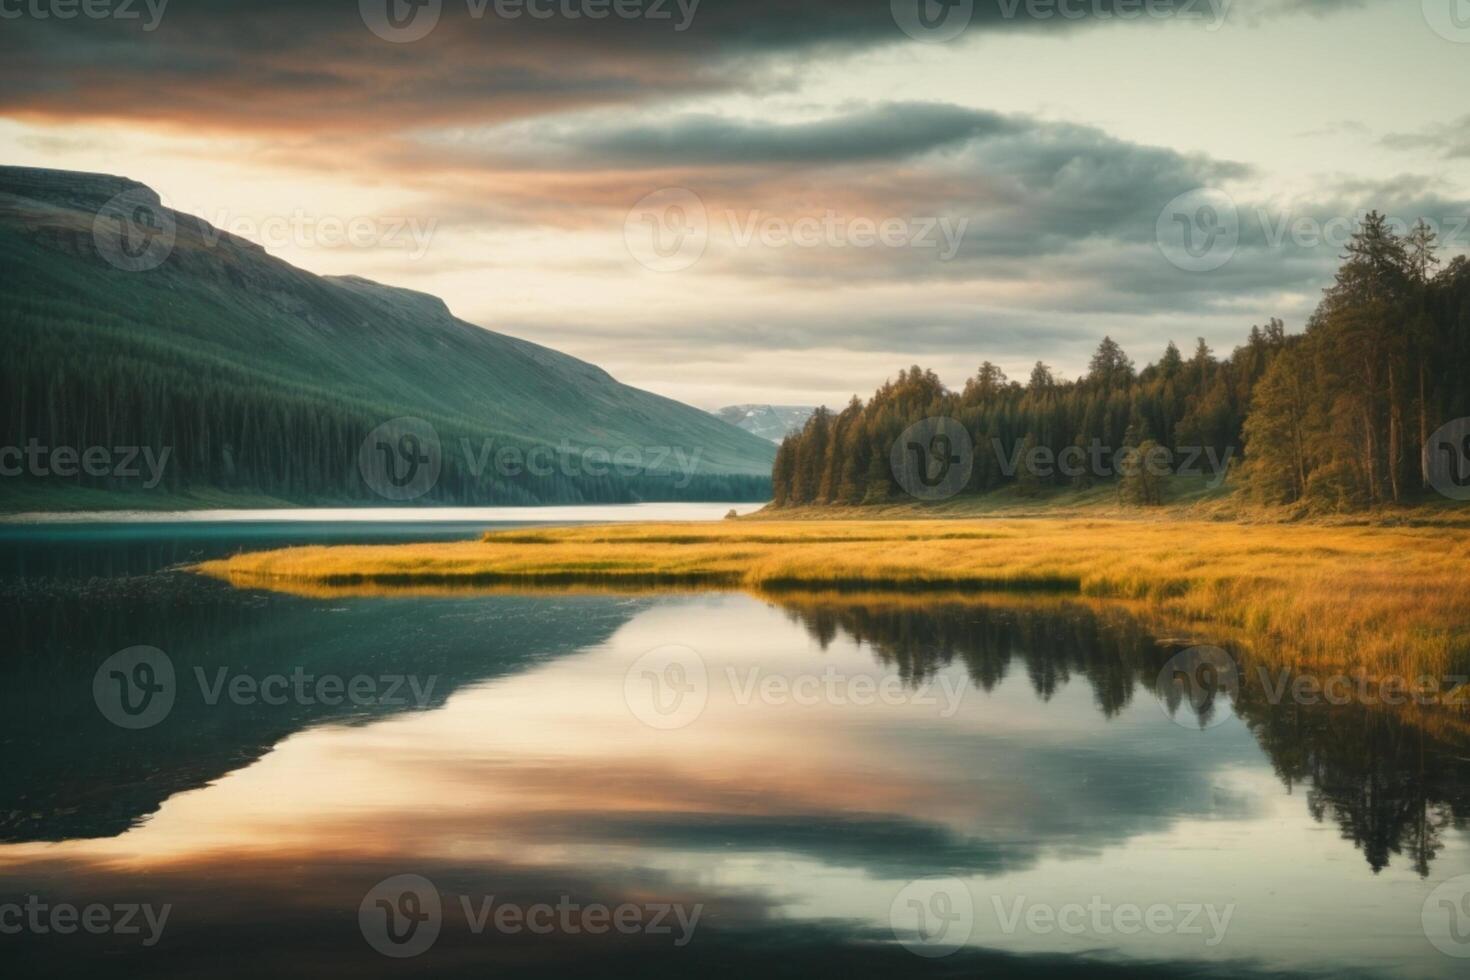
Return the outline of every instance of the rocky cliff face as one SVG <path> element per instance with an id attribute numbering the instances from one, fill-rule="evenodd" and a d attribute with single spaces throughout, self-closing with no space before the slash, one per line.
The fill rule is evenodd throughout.
<path id="1" fill-rule="evenodd" d="M 163 204 L 157 193 L 141 183 L 120 176 L 26 167 L 0 167 L 0 192 L 60 207 L 95 210 L 113 197 L 127 193 L 157 208 Z"/>

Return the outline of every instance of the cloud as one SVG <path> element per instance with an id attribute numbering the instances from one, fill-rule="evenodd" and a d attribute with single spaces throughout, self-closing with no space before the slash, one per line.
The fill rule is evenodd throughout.
<path id="1" fill-rule="evenodd" d="M 1320 19 L 1342 14 L 1348 14 L 1375 6 L 1391 4 L 1400 0 L 1256 0 L 1255 3 L 1237 3 L 1233 5 L 1246 23 L 1257 27 L 1267 20 L 1297 16 L 1312 16 Z"/>
<path id="2" fill-rule="evenodd" d="M 1278 11 L 1285 14 L 1306 13 L 1323 16 L 1360 9 L 1375 3 L 1384 2 L 1384 0 L 1277 0 Z"/>
<path id="3" fill-rule="evenodd" d="M 607 123 L 587 114 L 490 127 L 471 134 L 431 135 L 396 149 L 393 163 L 466 174 L 494 172 L 520 182 L 517 193 L 539 183 L 558 187 L 558 200 L 568 204 L 631 203 L 620 197 L 660 179 L 681 178 L 712 207 L 778 209 L 824 198 L 850 207 L 887 208 L 892 213 L 933 213 L 941 208 L 1046 209 L 1030 218 L 1044 232 L 1075 240 L 1088 229 L 1105 236 L 1120 223 L 1132 222 L 1140 203 L 1160 204 L 1186 190 L 1248 177 L 1252 171 L 1243 165 L 1120 140 L 1096 128 L 995 113 L 946 104 L 908 102 L 869 106 L 796 124 L 695 114 Z M 1151 234 L 1156 210 L 1132 234 Z"/>
<path id="4" fill-rule="evenodd" d="M 1415 132 L 1390 134 L 1382 139 L 1381 144 L 1397 149 L 1414 150 L 1429 150 L 1446 159 L 1470 159 L 1470 114 L 1452 122 L 1432 125 Z"/>
<path id="5" fill-rule="evenodd" d="M 254 0 L 194 0 L 168 5 L 155 29 L 147 30 L 148 18 L 8 18 L 0 35 L 0 113 L 33 120 L 116 119 L 235 132 L 384 132 L 430 125 L 477 124 L 587 107 L 657 103 L 705 92 L 757 92 L 785 84 L 812 58 L 894 45 L 924 46 L 900 29 L 890 0 L 637 0 L 635 6 L 668 16 L 592 18 L 586 0 L 526 0 L 508 5 L 490 0 L 445 0 L 429 34 L 410 43 L 389 43 L 369 29 L 358 4 L 347 0 Z M 1100 0 L 1067 8 L 993 0 L 976 0 L 965 37 L 1017 31 L 1065 33 L 1096 23 L 1140 23 L 1137 0 Z M 1197 17 L 1201 0 L 1158 0 Z M 1305 7 L 1326 12 L 1345 5 L 1318 2 Z M 1273 9 L 1277 0 L 1254 0 L 1259 9 Z"/>
<path id="6" fill-rule="evenodd" d="M 538 163 L 551 163 L 543 157 L 548 149 L 556 153 L 558 163 L 582 161 L 599 165 L 780 164 L 814 165 L 900 159 L 967 142 L 971 139 L 1017 131 L 1025 126 L 998 114 L 936 103 L 886 104 L 840 116 L 803 123 L 774 124 L 709 115 L 688 115 L 629 125 L 526 126 L 518 130 L 528 156 L 543 155 Z M 501 147 L 507 143 L 506 133 L 496 133 L 487 141 Z M 512 148 L 516 143 L 514 132 L 508 138 Z"/>
<path id="7" fill-rule="evenodd" d="M 810 64 L 838 81 L 863 63 L 844 56 L 884 47 L 905 47 L 917 66 L 979 55 L 1002 34 L 1086 31 L 1090 18 L 1003 16 L 999 0 L 979 0 L 968 36 L 946 47 L 917 43 L 896 26 L 889 0 L 701 0 L 686 31 L 658 21 L 470 17 L 465 0 L 445 0 L 442 21 L 420 42 L 392 45 L 368 31 L 354 2 L 175 0 L 156 32 L 126 23 L 21 19 L 0 30 L 0 115 L 61 125 L 32 128 L 33 148 L 61 152 L 79 120 L 113 120 L 90 131 L 138 140 L 150 129 L 186 130 L 188 141 L 151 136 L 175 161 L 189 153 L 212 158 L 200 171 L 267 172 L 286 193 L 339 182 L 367 201 L 361 213 L 403 213 L 438 227 L 432 261 L 396 269 L 379 255 L 380 277 L 455 296 L 457 312 L 616 365 L 625 351 L 684 365 L 708 352 L 845 348 L 873 357 L 893 350 L 1073 363 L 1106 330 L 1154 348 L 1161 329 L 1187 339 L 1229 320 L 1235 331 L 1268 315 L 1306 316 L 1335 267 L 1338 250 L 1278 234 L 1282 219 L 1323 222 L 1373 206 L 1405 215 L 1454 213 L 1455 193 L 1411 175 L 1392 185 L 1335 184 L 1306 201 L 1276 202 L 1256 189 L 1270 179 L 1237 162 L 1124 139 L 1099 127 L 927 101 L 810 105 L 808 90 L 768 111 L 771 94 L 799 90 Z M 664 186 L 696 192 L 712 223 L 709 247 L 694 268 L 647 285 L 622 241 L 630 207 Z M 1156 242 L 1158 219 L 1169 201 L 1199 187 L 1231 193 L 1243 224 L 1230 262 L 1203 274 L 1170 265 Z M 964 222 L 950 257 L 923 247 L 771 247 L 734 238 L 758 222 L 824 221 Z M 1328 15 L 1367 3 L 1235 0 L 1231 15 Z M 1403 144 L 1451 156 L 1470 155 L 1466 123 L 1405 137 Z M 1068 112 L 1097 110 L 1096 99 L 1080 99 Z M 1108 18 L 1119 32 L 1148 21 Z M 205 204 L 231 207 L 227 189 Z"/>
<path id="8" fill-rule="evenodd" d="M 1304 139 L 1341 136 L 1366 137 L 1371 135 L 1371 129 L 1361 122 L 1352 120 L 1339 120 L 1294 134 L 1297 138 Z"/>
<path id="9" fill-rule="evenodd" d="M 1166 317 L 1188 325 L 1177 331 L 1185 340 L 1225 320 L 1237 330 L 1275 314 L 1300 323 L 1315 306 L 1361 213 L 1374 207 L 1409 224 L 1423 216 L 1458 236 L 1450 245 L 1464 250 L 1466 203 L 1447 186 L 1410 173 L 1387 181 L 1326 180 L 1313 197 L 1279 202 L 1255 191 L 1256 171 L 1243 164 L 1124 140 L 1092 127 L 932 103 L 864 105 L 797 123 L 703 114 L 636 115 L 614 122 L 589 114 L 511 123 L 399 147 L 395 163 L 434 188 L 432 209 L 444 227 L 514 236 L 515 230 L 554 227 L 565 242 L 586 241 L 567 258 L 566 275 L 620 289 L 637 272 L 620 240 L 633 203 L 659 187 L 682 187 L 696 195 L 708 228 L 708 248 L 692 267 L 662 280 L 655 312 L 634 301 L 635 316 L 601 313 L 593 319 L 559 306 L 552 321 L 501 312 L 496 326 L 618 364 L 637 350 L 654 357 L 674 343 L 704 352 L 839 347 L 856 351 L 962 352 L 982 339 L 988 352 L 1019 358 L 1088 349 L 1103 330 L 1147 336 Z M 1204 187 L 1228 195 L 1239 234 L 1225 262 L 1205 272 L 1179 268 L 1160 250 L 1159 223 L 1171 201 Z M 896 246 L 852 244 L 843 229 L 897 220 L 915 236 Z M 760 228 L 792 229 L 802 222 L 835 224 L 839 239 L 806 245 L 779 237 L 763 241 Z M 951 255 L 942 248 L 945 227 L 956 233 Z M 498 251 L 486 248 L 486 268 L 504 261 Z M 455 260 L 473 266 L 473 253 L 456 250 Z"/>

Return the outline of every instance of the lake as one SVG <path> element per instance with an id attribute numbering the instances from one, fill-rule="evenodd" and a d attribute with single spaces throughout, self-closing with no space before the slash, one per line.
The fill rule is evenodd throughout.
<path id="1" fill-rule="evenodd" d="M 1462 977 L 1470 950 L 1470 913 L 1452 879 L 1470 873 L 1470 755 L 1461 736 L 1363 706 L 1279 704 L 1248 682 L 1228 698 L 1180 699 L 1165 669 L 1185 640 L 1152 636 L 1124 609 L 1057 597 L 558 593 L 328 594 L 312 597 L 240 590 L 178 570 L 183 562 L 294 543 L 467 539 L 492 526 L 627 516 L 597 508 L 572 514 L 458 514 L 430 524 L 398 512 L 353 522 L 307 515 L 0 525 L 5 769 L 0 781 L 0 944 L 10 975 L 263 976 L 809 975 Z M 729 506 L 707 505 L 666 518 L 721 516 Z"/>

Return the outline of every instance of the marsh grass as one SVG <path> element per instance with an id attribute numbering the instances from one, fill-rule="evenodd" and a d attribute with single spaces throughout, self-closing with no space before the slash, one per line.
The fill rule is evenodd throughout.
<path id="1" fill-rule="evenodd" d="M 1129 603 L 1162 628 L 1217 634 L 1250 646 L 1262 660 L 1314 667 L 1443 676 L 1470 661 L 1470 531 L 1440 524 L 1389 527 L 1079 518 L 921 521 L 774 521 L 598 526 L 490 533 L 479 541 L 381 546 L 308 547 L 241 555 L 205 563 L 196 570 L 245 586 L 282 587 L 586 586 L 600 588 L 722 588 L 772 594 L 793 591 L 935 593 L 1051 592 Z"/>

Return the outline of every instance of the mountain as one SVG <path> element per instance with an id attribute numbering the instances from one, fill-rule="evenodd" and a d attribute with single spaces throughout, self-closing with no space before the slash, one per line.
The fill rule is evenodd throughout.
<path id="1" fill-rule="evenodd" d="M 0 447 L 107 449 L 109 464 L 140 447 L 166 462 L 159 485 L 169 494 L 221 499 L 221 495 L 286 502 L 518 504 L 690 499 L 766 499 L 774 450 L 769 443 L 681 403 L 621 384 L 593 364 L 456 319 L 437 297 L 355 278 L 314 276 L 192 216 L 166 209 L 151 189 L 120 177 L 0 166 L 0 326 L 7 342 Z M 61 478 L 77 461 L 45 456 L 39 465 L 27 458 L 20 480 L 0 480 L 0 503 L 15 489 L 141 491 L 147 481 L 114 466 Z"/>
<path id="2" fill-rule="evenodd" d="M 714 414 L 727 422 L 771 442 L 778 443 L 788 435 L 800 431 L 814 412 L 813 407 L 759 405 L 738 405 L 721 408 Z"/>

